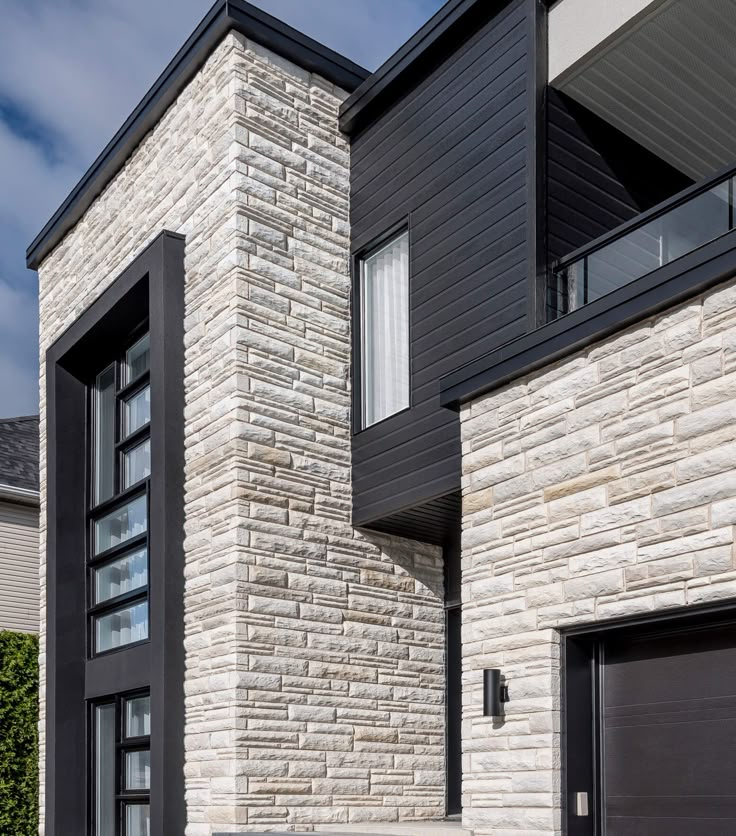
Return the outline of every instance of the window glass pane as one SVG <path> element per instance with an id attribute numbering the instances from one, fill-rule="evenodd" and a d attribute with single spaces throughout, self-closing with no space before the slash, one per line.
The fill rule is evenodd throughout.
<path id="1" fill-rule="evenodd" d="M 126 352 L 126 383 L 130 383 L 149 369 L 150 359 L 150 335 L 146 334 Z"/>
<path id="2" fill-rule="evenodd" d="M 145 441 L 129 450 L 123 455 L 124 465 L 124 489 L 130 487 L 150 475 L 151 469 L 150 439 L 146 439 Z"/>
<path id="3" fill-rule="evenodd" d="M 148 582 L 147 549 L 143 547 L 95 570 L 95 603 L 98 604 L 129 592 L 146 586 Z"/>
<path id="4" fill-rule="evenodd" d="M 97 520 L 94 525 L 95 538 L 94 549 L 96 555 L 145 532 L 147 528 L 147 519 L 146 496 L 142 495 Z"/>
<path id="5" fill-rule="evenodd" d="M 95 706 L 95 828 L 96 836 L 108 836 L 114 832 L 115 824 L 115 790 L 115 704 Z"/>
<path id="6" fill-rule="evenodd" d="M 143 640 L 148 639 L 148 601 L 143 601 L 95 618 L 95 644 L 96 652 L 100 653 Z"/>
<path id="7" fill-rule="evenodd" d="M 144 696 L 126 700 L 125 731 L 126 737 L 130 738 L 141 737 L 150 735 L 150 696 Z"/>
<path id="8" fill-rule="evenodd" d="M 126 808 L 126 829 L 125 836 L 150 836 L 150 806 L 147 804 L 129 804 Z"/>
<path id="9" fill-rule="evenodd" d="M 409 406 L 408 234 L 404 234 L 363 262 L 361 274 L 362 326 L 362 378 L 363 426 L 369 426 Z"/>
<path id="10" fill-rule="evenodd" d="M 148 386 L 130 397 L 124 403 L 123 417 L 124 421 L 124 437 L 126 437 L 150 422 L 150 388 Z"/>
<path id="11" fill-rule="evenodd" d="M 112 497 L 115 491 L 114 481 L 115 441 L 115 368 L 113 364 L 97 377 L 94 393 L 94 498 L 95 505 Z"/>
<path id="12" fill-rule="evenodd" d="M 148 790 L 150 787 L 150 750 L 125 752 L 125 790 Z"/>

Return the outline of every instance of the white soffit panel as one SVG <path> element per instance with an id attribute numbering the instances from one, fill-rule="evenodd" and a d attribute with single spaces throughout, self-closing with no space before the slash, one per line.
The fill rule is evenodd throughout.
<path id="1" fill-rule="evenodd" d="M 667 0 L 607 45 L 578 62 L 555 86 L 697 181 L 736 161 L 736 0 Z"/>
<path id="2" fill-rule="evenodd" d="M 556 86 L 559 80 L 589 54 L 602 48 L 625 27 L 629 27 L 643 14 L 656 8 L 663 0 L 559 0 L 550 9 L 548 15 L 548 54 L 550 83 Z"/>

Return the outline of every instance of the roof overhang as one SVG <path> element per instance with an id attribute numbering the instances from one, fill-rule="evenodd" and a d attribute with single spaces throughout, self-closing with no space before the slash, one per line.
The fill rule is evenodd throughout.
<path id="1" fill-rule="evenodd" d="M 130 116 L 28 248 L 26 254 L 27 267 L 35 269 L 81 218 L 92 203 L 122 167 L 133 151 L 202 66 L 228 31 L 234 30 L 309 71 L 321 76 L 349 93 L 353 91 L 369 76 L 369 72 L 346 58 L 243 0 L 218 0 L 156 81 Z"/>
<path id="2" fill-rule="evenodd" d="M 549 12 L 549 83 L 697 182 L 736 162 L 736 112 L 732 104 L 736 86 L 736 4 L 731 0 L 572 0 L 560 0 Z"/>

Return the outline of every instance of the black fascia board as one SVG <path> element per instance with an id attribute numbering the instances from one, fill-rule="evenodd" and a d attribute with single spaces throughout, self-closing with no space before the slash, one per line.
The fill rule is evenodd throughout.
<path id="1" fill-rule="evenodd" d="M 438 53 L 447 48 L 448 43 L 459 43 L 473 32 L 482 21 L 488 19 L 505 4 L 506 0 L 450 0 L 441 9 L 380 67 L 363 82 L 342 105 L 340 111 L 340 130 L 349 135 L 354 134 L 412 86 L 434 59 Z"/>
<path id="2" fill-rule="evenodd" d="M 309 71 L 320 75 L 348 92 L 355 90 L 369 75 L 368 71 L 243 0 L 217 0 L 201 22 L 122 126 L 28 248 L 26 252 L 26 266 L 35 270 L 77 222 L 122 167 L 134 150 L 155 125 L 204 63 L 228 31 L 234 30 Z"/>
<path id="3" fill-rule="evenodd" d="M 227 17 L 232 21 L 232 27 L 250 39 L 266 47 L 290 60 L 304 69 L 322 76 L 350 94 L 371 75 L 369 71 L 269 14 L 257 8 L 244 0 L 226 0 Z"/>
<path id="4" fill-rule="evenodd" d="M 650 316 L 672 307 L 736 275 L 736 229 L 690 253 L 554 321 L 520 337 L 443 377 L 440 382 L 440 402 L 443 407 L 457 410 L 462 404 L 486 394 L 517 379 L 571 355 L 582 349 Z"/>

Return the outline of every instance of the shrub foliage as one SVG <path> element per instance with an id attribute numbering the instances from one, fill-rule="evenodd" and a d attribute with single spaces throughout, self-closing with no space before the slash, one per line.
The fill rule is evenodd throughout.
<path id="1" fill-rule="evenodd" d="M 38 831 L 38 703 L 39 699 L 38 652 L 38 637 L 33 635 L 2 631 L 0 635 L 0 833 L 4 836 L 35 836 Z"/>

